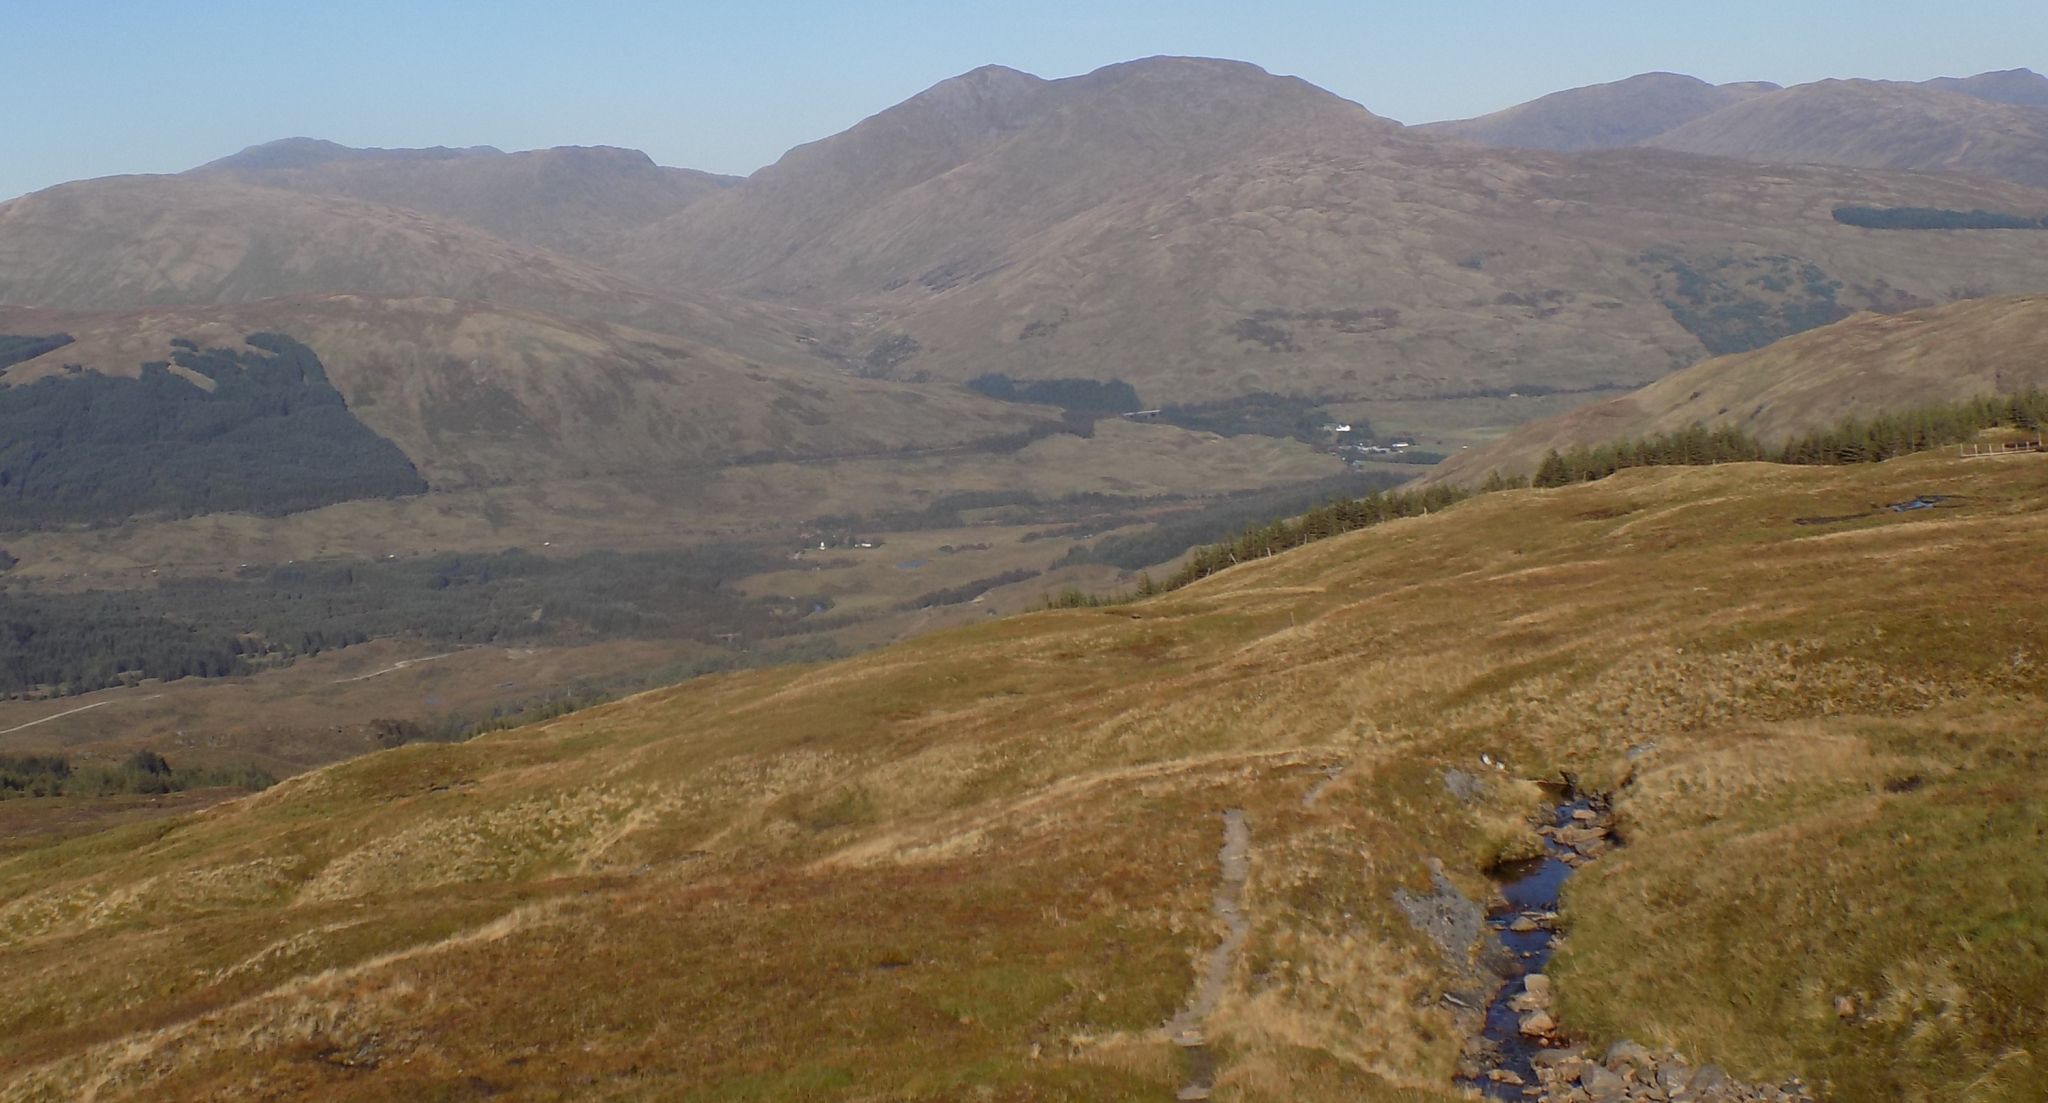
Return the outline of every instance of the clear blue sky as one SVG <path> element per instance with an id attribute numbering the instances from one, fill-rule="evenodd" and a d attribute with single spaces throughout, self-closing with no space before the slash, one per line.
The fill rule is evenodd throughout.
<path id="1" fill-rule="evenodd" d="M 117 173 L 175 171 L 265 140 L 298 134 L 379 146 L 611 144 L 643 148 L 663 163 L 746 174 L 793 145 L 835 132 L 946 77 L 994 61 L 1052 78 L 1154 53 L 1228 56 L 1296 75 L 1407 123 L 1477 114 L 1559 89 L 1664 68 L 1719 81 L 1763 79 L 1792 83 L 1834 75 L 1910 79 L 2048 64 L 2040 0 L 1973 0 L 1965 4 L 1871 0 L 1722 0 L 1718 3 L 1294 0 L 952 0 L 726 0 L 719 2 L 397 0 L 0 0 L 8 88 L 0 105 L 0 199 L 70 179 Z"/>

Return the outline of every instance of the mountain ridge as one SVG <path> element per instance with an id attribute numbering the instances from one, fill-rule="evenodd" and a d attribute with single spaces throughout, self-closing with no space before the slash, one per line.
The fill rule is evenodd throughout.
<path id="1" fill-rule="evenodd" d="M 2048 152 L 2048 78 L 2025 68 L 1915 82 L 1832 78 L 1789 87 L 1755 83 L 1714 86 L 1696 78 L 1666 73 L 1641 74 L 1617 82 L 1565 90 L 1476 118 L 1423 124 L 1415 129 L 1499 147 L 1561 150 L 1647 146 L 1781 163 L 1815 163 L 1909 171 L 1954 171 L 1996 176 L 2036 187 L 2048 182 L 2041 164 Z"/>

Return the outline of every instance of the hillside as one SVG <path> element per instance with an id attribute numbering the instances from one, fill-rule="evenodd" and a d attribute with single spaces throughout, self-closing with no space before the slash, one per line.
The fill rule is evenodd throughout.
<path id="1" fill-rule="evenodd" d="M 1755 95 L 1776 90 L 1774 85 L 1714 85 L 1693 77 L 1671 73 L 1645 73 L 1618 81 L 1557 92 L 1501 111 L 1470 119 L 1421 124 L 1415 130 L 1498 147 L 1567 151 L 1628 147 Z"/>
<path id="2" fill-rule="evenodd" d="M 1956 91 L 1880 82 L 1831 80 L 1792 88 L 1736 104 L 1657 135 L 1644 144 L 1667 149 L 1777 163 L 1815 163 L 1902 171 L 1963 173 L 1999 178 L 2036 187 L 2048 186 L 2048 107 L 1993 103 Z"/>
<path id="3" fill-rule="evenodd" d="M 2048 77 L 2024 68 L 1978 74 L 1965 78 L 1937 78 L 1922 83 L 1929 87 L 1958 92 L 1991 102 L 2048 107 Z"/>
<path id="4" fill-rule="evenodd" d="M 1476 118 L 1424 124 L 1413 129 L 1503 148 L 1570 150 L 1646 146 L 1772 163 L 1818 164 L 1912 172 L 1955 172 L 2000 178 L 2034 187 L 2048 186 L 2048 77 L 2025 68 L 1924 81 L 1826 80 L 1786 88 L 1759 82 L 1715 86 L 1688 76 L 1659 72 L 1555 93 Z"/>
<path id="5" fill-rule="evenodd" d="M 1744 354 L 1712 359 L 1674 373 L 1631 394 L 1518 427 L 1494 444 L 1460 453 L 1430 473 L 1431 481 L 1476 481 L 1495 468 L 1507 474 L 1531 472 L 1546 452 L 1683 429 L 1694 424 L 1734 426 L 1771 444 L 1849 418 L 2048 385 L 2048 298 L 2040 295 L 1969 301 L 1892 316 L 1862 315 Z"/>
<path id="6" fill-rule="evenodd" d="M 588 262 L 501 238 L 406 208 L 238 183 L 214 177 L 125 176 L 65 184 L 0 204 L 0 304 L 80 312 L 155 306 L 222 304 L 326 293 L 448 298 L 543 310 L 571 317 L 618 321 L 718 345 L 737 355 L 816 365 L 816 334 L 831 335 L 831 326 L 784 308 L 673 291 L 661 293 Z"/>
<path id="7" fill-rule="evenodd" d="M 0 308 L 0 333 L 69 333 L 73 342 L 7 369 L 0 382 L 16 386 L 55 376 L 62 387 L 70 364 L 103 376 L 133 377 L 144 362 L 172 359 L 175 338 L 239 350 L 251 333 L 276 332 L 296 338 L 315 352 L 352 412 L 377 434 L 395 443 L 436 489 L 650 475 L 763 459 L 821 459 L 956 447 L 1056 426 L 1057 414 L 1048 408 L 994 402 L 954 388 L 927 390 L 818 369 L 802 370 L 750 362 L 714 346 L 603 323 L 454 299 L 325 295 L 209 307 L 185 307 L 84 314 Z"/>
<path id="8" fill-rule="evenodd" d="M 1988 181 L 1837 169 L 1772 169 L 1640 149 L 1558 154 L 1488 149 L 1402 129 L 1313 87 L 1234 63 L 1162 57 L 1050 83 L 1008 70 L 981 70 L 942 84 L 841 134 L 814 144 L 639 235 L 618 262 L 658 286 L 706 285 L 767 300 L 829 304 L 860 325 L 848 351 L 872 373 L 963 382 L 992 370 L 1018 378 L 1120 378 L 1148 405 L 1232 403 L 1258 390 L 1317 399 L 1346 417 L 1377 418 L 1376 404 L 1633 387 L 1711 354 L 1746 350 L 1862 309 L 1896 310 L 1977 292 L 2010 293 L 2048 287 L 2048 261 L 2028 238 L 1875 234 L 1834 223 L 1839 204 L 2048 211 L 2048 192 Z M 1424 407 L 1412 429 L 1435 429 L 1449 416 Z"/>
<path id="9" fill-rule="evenodd" d="M 1299 79 L 1272 76 L 1246 63 L 1210 59 L 1154 58 L 1106 67 L 1084 76 L 1052 81 L 993 65 L 948 80 L 837 135 L 801 147 L 731 189 L 654 227 L 621 254 L 621 265 L 658 282 L 713 282 L 779 297 L 870 293 L 912 284 L 935 290 L 984 275 L 1017 243 L 1083 212 L 1116 202 L 1163 176 L 1176 179 L 1231 161 L 1311 144 L 1360 149 L 1392 129 L 1392 124 Z"/>
<path id="10" fill-rule="evenodd" d="M 2037 460 L 1980 466 L 1920 457 L 1868 467 L 1632 470 L 1588 487 L 1503 493 L 1247 565 L 1148 603 L 1006 619 L 830 665 L 711 678 L 464 745 L 408 748 L 329 768 L 212 811 L 24 851 L 0 863 L 0 1099 L 392 1098 L 463 1094 L 512 1098 L 1165 1098 L 1189 1075 L 1161 1024 L 1191 1003 L 1219 1095 L 1245 1099 L 1450 1100 L 1474 981 L 1464 943 L 1423 934 L 1402 907 L 1486 895 L 1485 865 L 1532 846 L 1538 782 L 1568 772 L 1612 800 L 1626 844 L 1567 884 L 1554 980 L 1561 1023 L 1599 1045 L 1623 1035 L 1771 1084 L 1798 1074 L 1828 1099 L 2030 1100 L 2048 989 L 2039 954 L 2042 685 L 2035 662 L 2048 522 Z M 1950 494 L 1947 508 L 1894 514 L 1865 504 Z"/>
<path id="11" fill-rule="evenodd" d="M 1123 379 L 1146 405 L 1228 408 L 1263 390 L 1344 419 L 1399 420 L 1398 431 L 1441 434 L 1501 397 L 1613 393 L 1716 353 L 1743 351 L 1850 314 L 2048 287 L 2048 257 L 2022 237 L 1875 233 L 1834 222 L 1837 205 L 2048 212 L 2048 191 L 1982 180 L 1847 169 L 1772 169 L 1635 148 L 1568 155 L 1489 149 L 1406 130 L 1311 85 L 1231 61 L 1156 57 L 1054 82 L 994 66 L 955 78 L 649 224 L 659 173 L 626 153 L 350 150 L 304 141 L 261 147 L 185 177 L 128 177 L 66 185 L 0 206 L 0 301 L 78 311 L 342 292 L 480 301 L 669 334 L 752 361 L 949 387 L 995 371 L 1019 379 Z M 618 242 L 582 260 L 480 231 L 457 217 L 540 238 L 556 232 Z M 286 188 L 358 188 L 381 199 L 432 206 L 411 193 L 447 188 L 439 214 Z M 594 187 L 589 203 L 564 201 L 552 230 L 534 211 L 555 211 L 554 170 Z M 2024 111 L 1941 92 L 1924 93 L 1999 110 Z"/>
<path id="12" fill-rule="evenodd" d="M 193 169 L 186 176 L 229 179 L 242 183 L 406 208 L 474 228 L 506 240 L 579 256 L 596 255 L 620 236 L 669 216 L 735 182 L 734 178 L 657 165 L 642 151 L 605 147 L 568 147 L 507 153 L 494 149 L 357 149 L 301 137 L 265 143 Z"/>

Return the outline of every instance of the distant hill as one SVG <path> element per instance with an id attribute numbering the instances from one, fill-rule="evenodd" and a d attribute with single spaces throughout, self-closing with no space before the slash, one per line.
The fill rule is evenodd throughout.
<path id="1" fill-rule="evenodd" d="M 375 433 L 395 443 L 435 488 L 675 473 L 756 458 L 809 458 L 886 454 L 912 448 L 944 448 L 1023 433 L 1058 420 L 1050 409 L 997 402 L 957 389 L 932 392 L 844 373 L 794 370 L 748 361 L 716 347 L 614 325 L 495 305 L 446 299 L 329 295 L 216 306 L 163 308 L 89 314 L 0 308 L 0 333 L 67 334 L 75 340 L 6 369 L 0 385 L 138 375 L 142 363 L 176 359 L 179 340 L 242 352 L 248 333 L 286 334 L 314 351 L 350 410 Z"/>
<path id="2" fill-rule="evenodd" d="M 1642 74 L 1614 82 L 1561 91 L 1495 113 L 1471 119 L 1422 124 L 1415 130 L 1501 147 L 1568 151 L 1617 148 L 1634 145 L 1692 120 L 1779 87 L 1770 84 L 1714 85 L 1690 76 L 1663 72 Z"/>
<path id="3" fill-rule="evenodd" d="M 508 153 L 493 148 L 357 149 L 314 139 L 291 138 L 255 146 L 187 172 L 188 176 L 218 179 L 407 208 L 462 224 L 504 239 L 583 256 L 611 246 L 617 237 L 668 216 L 736 182 L 735 178 L 657 165 L 641 151 L 608 147 L 568 147 Z"/>
<path id="4" fill-rule="evenodd" d="M 1652 137 L 1646 144 L 1667 149 L 1780 163 L 1817 163 L 1892 170 L 1957 172 L 1996 177 L 2038 187 L 2048 186 L 2048 108 L 1990 102 L 1958 91 L 1874 81 L 1832 80 L 1795 87 L 1730 106 Z"/>
<path id="5" fill-rule="evenodd" d="M 2031 186 L 2048 186 L 2048 78 L 2025 68 L 1920 82 L 1828 80 L 1786 88 L 1764 83 L 1712 85 L 1692 77 L 1668 73 L 1643 74 L 1620 81 L 1563 91 L 1477 118 L 1426 124 L 1413 129 L 1499 147 L 1565 150 L 1646 146 L 1777 163 L 1807 163 L 1907 171 L 1958 172 L 1997 177 Z"/>
<path id="6" fill-rule="evenodd" d="M 561 307 L 635 293 L 632 283 L 590 264 L 405 209 L 207 178 L 127 176 L 65 184 L 0 204 L 0 302 L 76 310 L 114 309 L 155 304 L 231 302 L 326 291 L 439 295 Z"/>
<path id="7" fill-rule="evenodd" d="M 2048 385 L 2048 294 L 1962 302 L 1893 316 L 1862 315 L 1784 340 L 1756 352 L 1708 360 L 1671 375 L 1629 395 L 1521 426 L 1493 445 L 1457 454 L 1431 474 L 1431 481 L 1476 481 L 1494 469 L 1509 474 L 1530 472 L 1547 451 L 1683 429 L 1693 424 L 1737 426 L 1771 444 L 1848 418 Z"/>
<path id="8" fill-rule="evenodd" d="M 853 354 L 873 372 L 963 382 L 993 371 L 1018 379 L 1125 379 L 1151 402 L 1231 402 L 1260 390 L 1346 401 L 1634 386 L 1710 354 L 1745 350 L 1864 309 L 1893 310 L 1949 300 L 1966 291 L 2016 292 L 2048 286 L 2048 258 L 2031 242 L 1994 234 L 1965 242 L 1873 233 L 1835 224 L 1829 212 L 1845 203 L 2048 211 L 2048 193 L 1989 182 L 1834 169 L 1758 170 L 1744 162 L 1634 149 L 1560 154 L 1494 150 L 1402 129 L 1346 100 L 1238 62 L 1157 57 L 1055 82 L 1000 68 L 969 72 L 811 146 L 635 236 L 616 263 L 656 287 L 690 287 L 838 310 L 861 320 Z"/>
<path id="9" fill-rule="evenodd" d="M 1658 149 L 1507 151 L 1404 128 L 1301 80 L 1216 58 L 1148 58 L 1057 81 L 995 66 L 962 74 L 734 183 L 676 176 L 625 150 L 358 150 L 306 139 L 256 147 L 186 175 L 120 177 L 62 185 L 0 205 L 0 303 L 96 315 L 193 308 L 189 321 L 221 320 L 233 337 L 274 329 L 314 347 L 364 421 L 398 444 L 435 486 L 516 479 L 520 455 L 549 472 L 645 470 L 650 463 L 721 463 L 787 444 L 793 454 L 952 447 L 1048 416 L 968 400 L 970 380 L 1091 381 L 1155 406 L 1195 407 L 1227 423 L 1235 406 L 1283 403 L 1298 411 L 1399 402 L 1404 431 L 1445 425 L 1447 404 L 1636 387 L 1711 355 L 1746 351 L 1864 310 L 1897 311 L 1973 296 L 2048 289 L 2044 239 L 2018 231 L 1904 233 L 1840 224 L 1831 213 L 1842 206 L 2048 212 L 2048 191 L 1980 177 L 1818 166 L 1772 167 Z M 605 368 L 584 394 L 519 384 L 502 420 L 455 399 L 460 363 L 548 365 L 514 374 L 570 389 L 585 341 Z M 667 342 L 715 383 L 692 405 L 683 389 L 613 387 L 642 356 L 613 347 L 620 327 Z M 377 349 L 424 404 L 401 415 L 360 402 L 347 381 L 372 367 L 353 349 Z M 1679 130 L 1800 91 L 1713 90 L 1743 99 Z M 2036 111 L 1927 88 L 1910 94 L 1992 112 Z M 475 334 L 410 301 L 456 302 Z M 584 415 L 615 399 L 639 415 L 613 424 Z M 433 432 L 466 410 L 477 425 L 471 436 Z M 774 406 L 780 385 L 822 391 Z M 1671 76 L 1652 83 L 1697 95 L 1699 84 Z M 677 379 L 670 356 L 649 378 Z M 549 430 L 526 442 L 523 417 Z M 533 245 L 559 239 L 585 256 Z"/>
<path id="10" fill-rule="evenodd" d="M 1938 78 L 1923 82 L 1928 87 L 1957 92 L 1990 102 L 2036 106 L 2048 106 L 2048 77 L 2025 68 L 1978 74 L 1964 78 Z"/>
<path id="11" fill-rule="evenodd" d="M 743 355 L 787 363 L 815 364 L 824 323 L 781 306 L 693 294 L 685 289 L 656 290 L 602 266 L 403 207 L 242 183 L 216 175 L 111 177 L 60 185 L 0 205 L 0 304 L 78 311 L 121 310 L 151 306 L 224 304 L 328 293 L 444 298 L 536 309 L 567 317 L 618 321 L 714 344 Z"/>
<path id="12" fill-rule="evenodd" d="M 882 291 L 912 284 L 938 290 L 987 273 L 1017 242 L 1166 180 L 1177 180 L 1260 155 L 1315 146 L 1336 150 L 1368 148 L 1396 126 L 1351 103 L 1295 78 L 1277 77 L 1242 62 L 1192 58 L 1154 58 L 1106 67 L 1083 76 L 1050 81 L 996 65 L 951 78 L 832 137 L 798 147 L 745 182 L 652 228 L 620 255 L 622 266 L 660 282 L 707 282 L 776 295 L 813 296 Z"/>

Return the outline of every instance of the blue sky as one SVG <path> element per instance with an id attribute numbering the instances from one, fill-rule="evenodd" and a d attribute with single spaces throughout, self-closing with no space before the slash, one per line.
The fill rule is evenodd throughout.
<path id="1" fill-rule="evenodd" d="M 1406 123 L 1477 114 L 1558 89 L 1664 68 L 1719 81 L 1763 79 L 1792 83 L 1834 75 L 1913 79 L 2022 66 L 2048 68 L 2039 0 L 1974 0 L 1966 6 L 1897 0 L 1722 0 L 1718 3 L 1341 2 L 1326 0 L 1111 0 L 818 2 L 811 0 L 715 3 L 325 0 L 0 0 L 0 33 L 9 81 L 0 108 L 0 198 L 84 176 L 178 170 L 271 138 L 306 134 L 360 146 L 617 144 L 645 149 L 663 163 L 745 174 L 793 145 L 828 135 L 943 78 L 994 61 L 1052 78 L 1162 52 L 1233 57 L 1304 78 Z"/>

